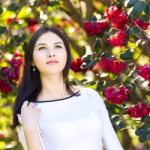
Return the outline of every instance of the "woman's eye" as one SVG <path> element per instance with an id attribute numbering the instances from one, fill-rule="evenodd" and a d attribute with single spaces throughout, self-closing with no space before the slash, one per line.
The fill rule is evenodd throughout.
<path id="1" fill-rule="evenodd" d="M 40 47 L 39 50 L 46 49 L 45 47 Z"/>
<path id="2" fill-rule="evenodd" d="M 56 45 L 55 48 L 62 48 L 62 46 L 58 45 Z"/>

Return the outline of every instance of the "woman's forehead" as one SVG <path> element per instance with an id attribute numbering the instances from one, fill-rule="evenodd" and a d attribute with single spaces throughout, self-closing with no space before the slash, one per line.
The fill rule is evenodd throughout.
<path id="1" fill-rule="evenodd" d="M 36 45 L 43 43 L 52 44 L 57 43 L 55 42 L 63 43 L 62 39 L 56 34 L 51 32 L 47 32 L 47 33 L 42 34 L 38 39 L 36 43 Z"/>

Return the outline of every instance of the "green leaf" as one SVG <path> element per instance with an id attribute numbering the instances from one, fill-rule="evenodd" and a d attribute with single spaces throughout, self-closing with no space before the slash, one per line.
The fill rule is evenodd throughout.
<path id="1" fill-rule="evenodd" d="M 80 55 L 82 56 L 86 53 L 86 49 L 85 46 L 82 46 L 80 49 Z"/>
<path id="2" fill-rule="evenodd" d="M 129 8 L 134 6 L 137 2 L 137 0 L 129 0 L 127 3 L 127 7 Z"/>
<path id="3" fill-rule="evenodd" d="M 78 85 L 82 85 L 80 80 L 76 78 L 73 78 L 71 82 L 77 84 Z"/>
<path id="4" fill-rule="evenodd" d="M 136 27 L 133 27 L 130 29 L 131 33 L 135 35 L 139 35 L 141 32 L 139 28 L 135 26 Z"/>
<path id="5" fill-rule="evenodd" d="M 99 38 L 103 38 L 104 36 L 104 32 L 102 33 L 97 34 L 98 39 Z M 105 28 L 105 31 L 109 31 L 107 30 L 109 29 L 111 28 L 109 26 L 106 30 Z"/>
<path id="6" fill-rule="evenodd" d="M 20 35 L 15 36 L 15 40 L 19 43 L 23 42 L 26 38 L 26 35 L 24 34 Z"/>
<path id="7" fill-rule="evenodd" d="M 48 6 L 53 6 L 51 7 L 58 5 L 59 3 L 59 1 L 57 0 L 53 0 L 48 2 Z"/>
<path id="8" fill-rule="evenodd" d="M 147 21 L 145 22 L 149 22 L 150 18 L 150 14 L 149 16 L 150 12 L 150 5 L 146 5 L 145 10 L 145 14 L 142 18 L 142 20 Z"/>
<path id="9" fill-rule="evenodd" d="M 144 1 L 138 1 L 134 6 L 132 11 L 132 15 L 137 18 L 139 18 L 140 14 L 141 15 L 145 8 L 145 4 Z"/>
<path id="10" fill-rule="evenodd" d="M 120 54 L 120 58 L 124 60 L 131 60 L 133 58 L 133 54 L 130 50 L 129 48 L 128 50 L 127 50 L 123 53 Z"/>
<path id="11" fill-rule="evenodd" d="M 148 134 L 147 137 L 147 141 L 150 141 L 150 134 Z"/>
<path id="12" fill-rule="evenodd" d="M 2 14 L 3 10 L 1 6 L 0 9 L 0 14 Z"/>
<path id="13" fill-rule="evenodd" d="M 113 56 L 111 54 L 107 52 L 103 52 L 101 55 L 101 57 L 106 57 L 111 58 Z"/>
<path id="14" fill-rule="evenodd" d="M 83 58 L 83 60 L 86 64 L 90 63 L 91 59 L 91 55 L 87 55 L 87 56 Z"/>
<path id="15" fill-rule="evenodd" d="M 115 80 L 117 77 L 118 76 L 112 73 L 109 73 L 109 76 L 111 80 Z"/>
<path id="16" fill-rule="evenodd" d="M 86 79 L 82 79 L 81 82 L 82 84 L 86 84 L 88 80 Z"/>
<path id="17" fill-rule="evenodd" d="M 101 49 L 100 41 L 96 39 L 94 47 L 94 51 L 97 52 L 99 52 Z"/>
<path id="18" fill-rule="evenodd" d="M 88 68 L 94 68 L 92 67 L 96 64 L 97 60 L 96 59 L 92 61 L 88 64 Z"/>
<path id="19" fill-rule="evenodd" d="M 139 137 L 140 141 L 141 142 L 145 142 L 146 140 L 146 136 L 144 135 L 142 135 Z"/>
<path id="20" fill-rule="evenodd" d="M 14 44 L 12 39 L 6 46 L 5 44 L 5 51 L 12 53 L 13 53 L 13 46 Z"/>
<path id="21" fill-rule="evenodd" d="M 92 80 L 92 81 L 87 82 L 87 84 L 92 85 L 96 84 L 96 80 Z"/>
<path id="22" fill-rule="evenodd" d="M 6 31 L 6 27 L 0 26 L 0 34 L 2 34 Z"/>
<path id="23" fill-rule="evenodd" d="M 99 81 L 96 88 L 98 92 L 99 91 L 103 91 L 105 87 L 106 83 L 106 81 L 104 79 L 103 81 Z"/>
<path id="24" fill-rule="evenodd" d="M 126 127 L 126 123 L 122 120 L 121 119 L 117 125 L 117 129 L 121 129 Z"/>
<path id="25" fill-rule="evenodd" d="M 122 112 L 123 108 L 121 106 L 114 104 L 109 104 L 108 102 L 107 106 L 108 110 L 113 114 L 120 113 L 122 114 L 123 110 Z"/>
<path id="26" fill-rule="evenodd" d="M 146 116 L 142 118 L 142 121 L 145 123 L 150 123 L 150 116 Z"/>
<path id="27" fill-rule="evenodd" d="M 111 118 L 111 120 L 115 122 L 120 120 L 120 116 L 116 115 L 114 117 L 114 114 Z"/>
<path id="28" fill-rule="evenodd" d="M 8 10 L 11 11 L 16 12 L 19 8 L 19 6 L 14 3 L 13 3 L 8 6 Z"/>
<path id="29" fill-rule="evenodd" d="M 123 83 L 126 87 L 131 89 L 134 90 L 135 90 L 136 86 L 134 83 L 130 82 L 131 83 Z"/>
<path id="30" fill-rule="evenodd" d="M 131 78 L 129 77 L 123 79 L 123 84 L 126 83 L 130 83 L 131 82 Z"/>
<path id="31" fill-rule="evenodd" d="M 85 69 L 89 68 L 93 68 L 93 66 L 97 63 L 98 59 L 97 58 L 93 60 L 92 61 L 91 56 L 88 55 L 87 57 L 83 59 L 85 63 L 84 62 L 81 66 L 81 68 Z"/>
<path id="32" fill-rule="evenodd" d="M 139 135 L 139 140 L 142 142 L 148 141 L 149 140 L 150 130 L 150 124 L 145 124 L 143 125 L 135 131 L 135 133 L 138 137 Z"/>
<path id="33" fill-rule="evenodd" d="M 97 20 L 96 16 L 93 15 L 89 17 L 88 20 L 89 21 L 97 21 Z"/>
<path id="34" fill-rule="evenodd" d="M 124 3 L 124 0 L 118 0 L 119 3 L 122 4 Z"/>
<path id="35" fill-rule="evenodd" d="M 148 5 L 150 5 L 150 0 L 145 0 L 145 3 Z"/>
<path id="36" fill-rule="evenodd" d="M 117 129 L 121 129 L 126 127 L 126 124 L 119 115 L 113 115 L 111 118 L 111 120 L 113 124 L 114 125 L 115 125 Z"/>

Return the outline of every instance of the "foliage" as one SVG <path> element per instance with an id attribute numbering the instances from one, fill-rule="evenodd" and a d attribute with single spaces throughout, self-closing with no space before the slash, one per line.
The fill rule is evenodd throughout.
<path id="1" fill-rule="evenodd" d="M 23 57 L 26 44 L 32 34 L 39 26 L 44 25 L 48 26 L 55 25 L 66 33 L 71 46 L 72 56 L 72 61 L 70 71 L 70 79 L 72 82 L 96 89 L 104 99 L 110 115 L 111 120 L 120 138 L 125 149 L 136 149 L 138 144 L 143 144 L 149 148 L 150 132 L 150 58 L 150 53 L 149 49 L 150 45 L 150 0 L 144 0 L 87 0 L 83 1 L 75 0 L 40 0 L 22 1 L 18 0 L 14 1 L 6 0 L 2 0 L 0 7 L 0 77 L 0 108 L 0 149 L 11 149 L 16 150 L 21 148 L 17 141 L 16 132 L 11 130 L 12 109 L 16 93 L 16 86 L 19 75 L 20 67 L 23 61 Z"/>

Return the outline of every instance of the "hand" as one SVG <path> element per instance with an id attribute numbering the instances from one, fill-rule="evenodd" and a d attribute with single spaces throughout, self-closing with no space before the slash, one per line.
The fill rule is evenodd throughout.
<path id="1" fill-rule="evenodd" d="M 20 114 L 16 114 L 18 115 L 18 119 L 20 123 L 23 127 L 23 128 L 32 129 L 36 128 L 38 124 L 39 116 L 40 118 L 41 111 L 40 109 L 36 107 L 37 106 L 33 104 L 33 103 L 26 100 L 25 102 L 24 100 L 24 102 L 21 109 L 21 116 Z"/>

